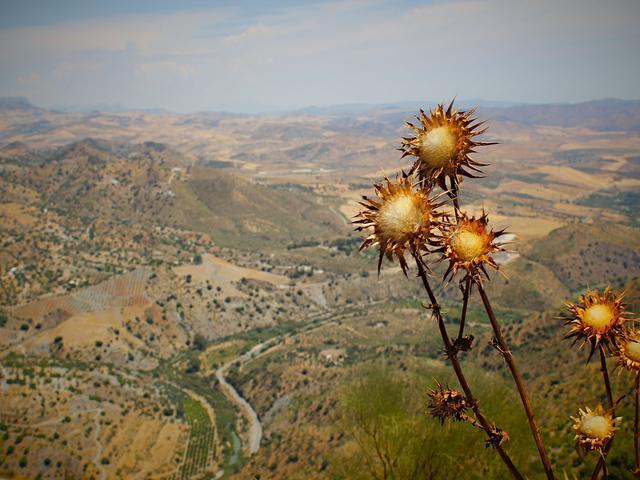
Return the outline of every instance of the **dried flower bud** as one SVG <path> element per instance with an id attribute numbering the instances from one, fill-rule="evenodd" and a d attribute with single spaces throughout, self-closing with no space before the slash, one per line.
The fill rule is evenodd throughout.
<path id="1" fill-rule="evenodd" d="M 489 439 L 486 440 L 485 445 L 487 447 L 494 447 L 501 446 L 511 440 L 507 432 L 501 429 L 494 425 L 490 434 Z"/>
<path id="2" fill-rule="evenodd" d="M 456 421 L 467 421 L 469 418 L 466 413 L 469 407 L 464 395 L 456 390 L 444 387 L 438 382 L 436 388 L 428 394 L 429 398 L 428 410 L 430 415 L 440 420 L 442 424 L 448 419 Z"/>
<path id="3" fill-rule="evenodd" d="M 574 422 L 573 428 L 576 430 L 576 438 L 577 446 L 589 450 L 599 450 L 613 437 L 618 425 L 621 421 L 621 417 L 613 418 L 611 412 L 606 411 L 600 404 L 593 411 L 590 408 L 580 409 L 578 417 L 571 417 Z"/>
<path id="4" fill-rule="evenodd" d="M 624 325 L 627 320 L 625 306 L 622 301 L 622 295 L 616 296 L 610 287 L 601 292 L 597 291 L 590 291 L 580 296 L 579 302 L 575 304 L 571 303 L 566 305 L 572 316 L 565 322 L 572 327 L 566 338 L 576 337 L 576 342 L 580 337 L 586 342 L 590 342 L 593 348 L 602 343 L 616 345 L 616 337 L 624 332 Z"/>
<path id="5" fill-rule="evenodd" d="M 444 224 L 442 228 L 443 235 L 438 241 L 439 248 L 435 251 L 442 253 L 442 259 L 450 262 L 444 277 L 450 279 L 461 269 L 466 271 L 468 275 L 475 275 L 479 268 L 486 275 L 485 264 L 497 269 L 498 265 L 492 257 L 492 253 L 503 251 L 503 244 L 496 239 L 505 234 L 504 230 L 494 231 L 488 227 L 488 217 L 485 212 L 478 218 L 468 216 L 465 212 L 461 212 L 456 224 Z"/>
<path id="6" fill-rule="evenodd" d="M 618 357 L 618 361 L 621 366 L 629 371 L 640 372 L 640 332 L 634 329 L 635 330 L 626 331 L 617 338 L 616 342 L 618 349 L 616 353 Z"/>
<path id="7" fill-rule="evenodd" d="M 440 225 L 442 214 L 436 210 L 446 202 L 436 202 L 438 196 L 430 198 L 428 190 L 414 188 L 412 178 L 404 174 L 394 182 L 388 179 L 383 183 L 374 185 L 377 200 L 366 197 L 360 203 L 365 209 L 358 214 L 354 223 L 358 225 L 356 231 L 372 230 L 359 249 L 379 245 L 380 250 L 378 266 L 379 271 L 384 256 L 389 260 L 393 260 L 394 256 L 398 259 L 401 268 L 406 273 L 408 266 L 404 257 L 405 251 L 415 254 L 434 244 L 434 235 L 433 230 Z"/>
<path id="8" fill-rule="evenodd" d="M 417 157 L 411 170 L 417 172 L 419 179 L 429 185 L 438 184 L 443 190 L 447 190 L 446 181 L 448 177 L 452 190 L 456 190 L 462 176 L 477 178 L 471 171 L 481 173 L 478 167 L 486 165 L 469 158 L 476 147 L 495 144 L 491 142 L 475 142 L 473 138 L 485 132 L 487 128 L 479 128 L 483 122 L 477 122 L 472 116 L 475 110 L 465 111 L 453 109 L 453 100 L 446 110 L 443 104 L 438 104 L 435 109 L 430 111 L 428 116 L 422 109 L 417 119 L 420 123 L 419 127 L 407 122 L 408 127 L 414 131 L 414 137 L 403 137 L 402 147 L 403 157 L 409 155 Z"/>

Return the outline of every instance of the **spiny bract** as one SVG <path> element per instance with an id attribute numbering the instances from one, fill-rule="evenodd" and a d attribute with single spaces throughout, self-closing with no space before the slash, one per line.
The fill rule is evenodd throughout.
<path id="1" fill-rule="evenodd" d="M 437 382 L 437 388 L 428 393 L 429 401 L 427 406 L 428 413 L 434 417 L 439 419 L 442 424 L 448 419 L 456 421 L 467 421 L 469 418 L 466 413 L 469 406 L 463 394 L 456 390 L 448 388 Z"/>
<path id="2" fill-rule="evenodd" d="M 640 332 L 634 329 L 632 330 L 626 331 L 618 337 L 617 342 L 616 341 L 618 349 L 616 353 L 618 358 L 619 365 L 630 371 L 640 372 Z"/>
<path id="3" fill-rule="evenodd" d="M 442 253 L 442 259 L 449 259 L 449 266 L 445 274 L 445 278 L 452 278 L 461 269 L 466 270 L 467 275 L 475 276 L 479 268 L 486 276 L 485 263 L 497 269 L 498 265 L 492 257 L 492 253 L 504 251 L 504 243 L 496 242 L 497 238 L 505 234 L 505 230 L 494 231 L 488 227 L 488 217 L 485 212 L 478 218 L 468 215 L 461 211 L 457 223 L 445 223 L 442 228 L 442 235 L 438 241 L 440 247 L 434 251 Z"/>
<path id="4" fill-rule="evenodd" d="M 360 250 L 379 244 L 380 250 L 378 265 L 379 272 L 384 255 L 392 262 L 394 254 L 398 259 L 402 270 L 406 273 L 408 266 L 404 257 L 406 249 L 415 256 L 429 245 L 434 245 L 434 228 L 440 225 L 443 214 L 437 210 L 446 202 L 437 202 L 438 196 L 430 198 L 428 189 L 416 189 L 413 185 L 413 178 L 403 173 L 395 182 L 386 178 L 384 183 L 374 184 L 377 200 L 364 196 L 361 205 L 366 208 L 355 217 L 354 224 L 358 224 L 357 231 L 368 230 L 373 230 L 361 245 Z"/>
<path id="5" fill-rule="evenodd" d="M 578 446 L 590 450 L 594 450 L 601 449 L 614 435 L 621 420 L 621 416 L 614 419 L 610 412 L 604 410 L 602 406 L 600 404 L 593 410 L 587 407 L 579 410 L 579 416 L 570 418 L 575 421 L 573 427 L 576 432 L 576 441 Z"/>
<path id="6" fill-rule="evenodd" d="M 622 301 L 623 295 L 616 296 L 612 289 L 608 287 L 602 292 L 594 290 L 586 292 L 580 296 L 578 303 L 568 303 L 567 308 L 572 315 L 566 322 L 572 327 L 566 338 L 575 337 L 575 341 L 582 338 L 585 342 L 589 341 L 592 346 L 592 352 L 601 343 L 608 347 L 617 343 L 617 336 L 624 333 L 625 322 L 629 320 L 626 314 L 625 306 Z"/>
<path id="7" fill-rule="evenodd" d="M 403 157 L 409 155 L 416 157 L 411 172 L 416 172 L 419 180 L 430 185 L 435 184 L 447 191 L 446 179 L 448 178 L 451 186 L 451 196 L 455 196 L 461 175 L 473 178 L 479 177 L 470 172 L 482 173 L 478 167 L 487 166 L 474 160 L 469 156 L 475 152 L 474 147 L 495 144 L 494 142 L 475 142 L 473 138 L 485 132 L 487 128 L 479 128 L 485 122 L 478 122 L 472 116 L 476 109 L 465 111 L 453 109 L 453 100 L 445 111 L 444 104 L 438 104 L 434 110 L 430 110 L 428 116 L 422 109 L 418 118 L 420 126 L 407 122 L 407 126 L 414 130 L 414 137 L 403 137 L 401 149 Z"/>

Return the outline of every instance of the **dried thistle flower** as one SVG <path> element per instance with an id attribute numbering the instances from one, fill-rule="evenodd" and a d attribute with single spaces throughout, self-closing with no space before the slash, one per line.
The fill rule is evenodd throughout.
<path id="1" fill-rule="evenodd" d="M 634 329 L 629 331 L 625 331 L 623 334 L 618 336 L 616 343 L 618 348 L 616 353 L 618 358 L 619 365 L 626 369 L 637 373 L 640 372 L 640 332 Z"/>
<path id="2" fill-rule="evenodd" d="M 622 417 L 613 418 L 612 412 L 606 411 L 600 404 L 593 410 L 587 407 L 579 410 L 579 416 L 570 418 L 574 421 L 573 429 L 576 430 L 576 438 L 577 446 L 589 450 L 599 450 L 614 436 Z"/>
<path id="3" fill-rule="evenodd" d="M 406 249 L 415 254 L 424 249 L 429 245 L 434 245 L 434 228 L 440 225 L 443 214 L 436 210 L 447 202 L 436 202 L 440 195 L 429 198 L 429 189 L 418 189 L 413 186 L 413 178 L 404 173 L 393 182 L 386 177 L 384 183 L 374 184 L 377 200 L 364 196 L 361 205 L 366 208 L 359 213 L 353 223 L 358 225 L 356 231 L 373 230 L 363 241 L 360 250 L 379 244 L 380 252 L 378 263 L 378 271 L 380 271 L 382 261 L 385 256 L 391 261 L 396 256 L 403 271 L 406 275 L 408 267 L 404 256 Z"/>
<path id="4" fill-rule="evenodd" d="M 422 109 L 417 117 L 420 123 L 420 127 L 407 122 L 407 126 L 414 131 L 414 137 L 403 137 L 401 150 L 404 156 L 411 155 L 417 158 L 412 168 L 417 174 L 419 179 L 430 185 L 436 184 L 447 191 L 446 179 L 449 179 L 452 191 L 456 191 L 461 175 L 473 178 L 479 178 L 468 170 L 479 173 L 483 173 L 477 167 L 487 166 L 470 158 L 470 154 L 474 153 L 474 147 L 495 144 L 494 142 L 475 142 L 473 138 L 485 132 L 486 128 L 478 129 L 485 122 L 478 122 L 472 116 L 476 109 L 465 111 L 453 109 L 453 100 L 445 111 L 444 104 L 438 104 L 434 110 L 430 110 L 428 116 Z"/>
<path id="5" fill-rule="evenodd" d="M 458 271 L 462 269 L 467 271 L 467 275 L 475 275 L 479 268 L 487 276 L 485 264 L 497 269 L 498 265 L 492 257 L 492 253 L 504 251 L 503 244 L 495 240 L 505 234 L 505 230 L 494 231 L 488 227 L 488 217 L 485 212 L 478 218 L 473 216 L 469 217 L 465 212 L 461 212 L 457 223 L 448 223 L 443 225 L 443 235 L 439 242 L 439 247 L 436 251 L 442 253 L 444 259 L 449 259 L 449 265 L 444 278 L 453 278 Z"/>
<path id="6" fill-rule="evenodd" d="M 581 295 L 578 303 L 568 303 L 567 308 L 572 315 L 566 322 L 572 327 L 566 338 L 575 337 L 575 341 L 582 338 L 585 342 L 589 341 L 592 346 L 592 351 L 601 344 L 609 347 L 609 343 L 616 345 L 616 336 L 624 333 L 624 325 L 627 320 L 625 306 L 622 301 L 623 295 L 615 295 L 612 289 L 608 287 L 603 292 L 595 291 L 589 291 Z"/>
<path id="7" fill-rule="evenodd" d="M 429 398 L 428 413 L 432 416 L 439 419 L 442 425 L 448 418 L 457 421 L 467 421 L 469 418 L 466 413 L 469 406 L 463 394 L 456 390 L 444 387 L 437 381 L 437 387 L 428 394 Z"/>

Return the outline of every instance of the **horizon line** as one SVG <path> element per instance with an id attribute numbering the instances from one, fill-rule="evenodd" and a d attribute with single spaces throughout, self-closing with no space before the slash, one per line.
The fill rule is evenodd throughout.
<path id="1" fill-rule="evenodd" d="M 298 107 L 287 107 L 267 106 L 255 110 L 218 108 L 214 107 L 205 109 L 179 111 L 161 107 L 144 107 L 126 106 L 118 104 L 70 105 L 64 105 L 42 106 L 32 102 L 28 96 L 0 96 L 0 108 L 2 103 L 15 102 L 26 102 L 30 107 L 56 113 L 124 113 L 131 112 L 162 113 L 180 115 L 190 115 L 212 113 L 255 116 L 272 115 L 301 114 L 314 114 L 313 110 L 343 110 L 335 113 L 355 113 L 350 108 L 357 110 L 363 110 L 381 108 L 396 109 L 410 108 L 410 105 L 415 105 L 417 109 L 422 105 L 436 105 L 440 103 L 447 103 L 452 100 L 399 100 L 387 102 L 356 102 L 321 104 L 310 104 Z M 463 99 L 459 101 L 454 97 L 454 104 L 468 108 L 476 107 L 480 108 L 503 109 L 522 107 L 551 106 L 558 105 L 572 106 L 590 103 L 603 102 L 640 102 L 639 98 L 602 97 L 579 101 L 528 102 L 512 100 L 496 100 L 481 98 Z"/>

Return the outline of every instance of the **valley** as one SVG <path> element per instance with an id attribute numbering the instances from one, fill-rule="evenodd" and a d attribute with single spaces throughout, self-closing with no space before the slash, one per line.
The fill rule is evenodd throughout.
<path id="1" fill-rule="evenodd" d="M 361 239 L 350 223 L 362 195 L 372 195 L 371 183 L 411 165 L 394 150 L 415 112 L 395 106 L 355 112 L 297 112 L 268 116 L 203 113 L 182 115 L 165 112 L 80 113 L 48 111 L 29 104 L 0 104 L 0 477 L 17 478 L 248 479 L 373 478 L 360 448 L 366 438 L 356 421 L 365 399 L 375 405 L 377 389 L 396 399 L 397 440 L 412 449 L 419 438 L 434 477 L 477 471 L 485 478 L 503 478 L 502 465 L 477 432 L 462 424 L 443 428 L 423 414 L 425 395 L 436 377 L 455 386 L 414 271 L 405 277 L 398 266 L 385 261 L 378 275 L 376 251 L 358 251 Z M 586 378 L 598 368 L 568 348 L 558 316 L 565 303 L 588 286 L 626 289 L 631 311 L 639 311 L 640 235 L 637 213 L 640 182 L 640 106 L 631 101 L 624 109 L 603 103 L 572 105 L 560 116 L 556 106 L 479 109 L 490 121 L 485 140 L 500 142 L 475 155 L 487 164 L 484 179 L 465 179 L 461 202 L 470 212 L 488 211 L 494 229 L 506 227 L 512 235 L 500 274 L 493 274 L 487 289 L 533 392 L 554 462 L 569 475 L 587 473 L 594 461 L 575 452 L 569 420 L 581 399 L 603 396 Z M 475 346 L 463 359 L 485 408 L 509 430 L 514 459 L 532 479 L 541 473 L 500 357 L 489 347 L 490 329 L 477 294 L 470 303 L 467 321 Z M 450 329 L 455 329 L 461 305 L 458 283 L 441 284 L 445 266 L 432 254 L 433 281 Z M 612 468 L 624 473 L 632 459 L 620 452 Z M 613 380 L 621 397 L 630 388 L 623 374 Z M 623 418 L 633 418 L 629 399 L 621 400 Z M 619 444 L 631 444 L 631 431 L 624 431 Z M 452 445 L 444 456 L 437 444 Z M 460 459 L 456 448 L 469 453 Z"/>

